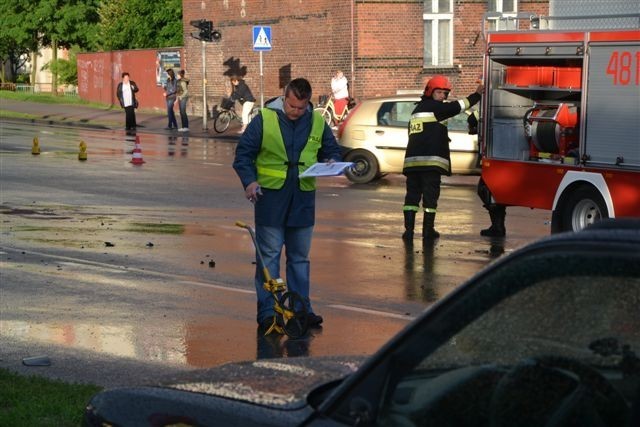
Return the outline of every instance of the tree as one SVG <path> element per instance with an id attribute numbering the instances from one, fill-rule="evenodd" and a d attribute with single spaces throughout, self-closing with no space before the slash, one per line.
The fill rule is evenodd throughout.
<path id="1" fill-rule="evenodd" d="M 35 12 L 36 20 L 42 46 L 52 47 L 52 64 L 57 62 L 57 51 L 59 47 L 69 48 L 73 45 L 78 45 L 81 49 L 94 47 L 97 38 L 96 25 L 99 21 L 98 6 L 99 0 L 38 0 Z M 57 93 L 57 67 L 53 67 L 52 72 L 52 92 Z"/>
<path id="2" fill-rule="evenodd" d="M 77 62 L 76 62 L 78 47 L 74 46 L 69 51 L 69 59 L 61 59 L 53 60 L 43 66 L 42 69 L 49 69 L 52 73 L 57 75 L 61 83 L 69 85 L 77 85 L 78 81 L 77 70 Z"/>
<path id="3" fill-rule="evenodd" d="M 37 27 L 34 16 L 36 6 L 32 1 L 26 0 L 15 0 L 4 5 L 0 18 L 0 60 L 2 64 L 2 81 L 5 81 L 4 71 L 7 64 L 10 68 L 11 74 L 8 79 L 14 81 L 18 71 L 25 63 L 29 58 L 29 53 L 37 51 L 39 41 Z"/>
<path id="4" fill-rule="evenodd" d="M 101 36 L 100 47 L 104 50 L 114 50 L 169 47 L 182 45 L 183 41 L 182 14 L 182 0 L 169 0 L 157 3 L 146 0 L 104 0 L 99 8 L 100 20 L 99 28 Z"/>

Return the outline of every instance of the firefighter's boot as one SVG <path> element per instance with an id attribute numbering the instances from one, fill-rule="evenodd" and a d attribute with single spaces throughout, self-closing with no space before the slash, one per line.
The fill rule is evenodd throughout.
<path id="1" fill-rule="evenodd" d="M 408 210 L 404 210 L 404 226 L 405 230 L 402 235 L 402 239 L 406 241 L 412 241 L 414 236 L 415 219 L 416 215 L 416 211 Z"/>
<path id="2" fill-rule="evenodd" d="M 506 214 L 506 207 L 501 205 L 496 205 L 488 208 L 489 215 L 492 223 L 490 227 L 486 229 L 480 231 L 481 236 L 492 237 L 504 237 L 506 234 L 505 222 Z"/>
<path id="3" fill-rule="evenodd" d="M 440 237 L 440 235 L 434 228 L 435 212 L 425 212 L 423 220 L 423 241 L 427 241 L 436 239 Z"/>

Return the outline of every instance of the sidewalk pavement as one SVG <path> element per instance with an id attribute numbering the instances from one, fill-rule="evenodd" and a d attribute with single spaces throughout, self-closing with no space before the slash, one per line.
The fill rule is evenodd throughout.
<path id="1" fill-rule="evenodd" d="M 102 108 L 70 104 L 50 104 L 4 99 L 0 99 L 0 110 L 23 114 L 28 117 L 16 117 L 6 114 L 0 114 L 0 119 L 15 121 L 24 121 L 49 125 L 74 126 L 85 127 L 97 129 L 124 130 L 125 116 L 123 109 L 106 107 Z M 213 119 L 207 118 L 207 129 L 203 129 L 203 116 L 189 116 L 189 132 L 178 132 L 174 130 L 165 130 L 168 122 L 166 112 L 136 110 L 136 119 L 139 132 L 157 133 L 171 135 L 184 135 L 196 137 L 238 140 L 239 136 L 236 131 L 241 127 L 239 123 L 233 123 L 225 133 L 219 134 L 213 128 Z M 179 114 L 176 110 L 177 121 L 180 123 Z"/>

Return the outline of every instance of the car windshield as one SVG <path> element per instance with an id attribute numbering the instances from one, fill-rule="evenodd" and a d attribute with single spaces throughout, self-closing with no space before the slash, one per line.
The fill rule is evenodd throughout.
<path id="1" fill-rule="evenodd" d="M 434 320 L 421 329 L 393 355 L 394 367 L 387 375 L 384 401 L 377 426 L 419 421 L 424 425 L 475 425 L 479 426 L 546 425 L 542 420 L 580 415 L 576 424 L 560 423 L 556 425 L 591 425 L 591 416 L 603 416 L 607 421 L 604 425 L 624 425 L 630 411 L 628 402 L 632 401 L 640 386 L 640 279 L 636 260 L 594 253 L 580 258 L 562 254 L 543 254 L 513 263 L 495 274 L 479 281 L 450 306 L 444 309 L 446 321 Z M 568 404 L 568 394 L 579 385 L 590 393 L 601 393 L 607 396 L 591 415 L 580 409 L 590 405 L 589 399 L 573 394 L 574 402 Z M 522 411 L 530 411 L 532 423 L 522 425 Z"/>
<path id="2" fill-rule="evenodd" d="M 555 355 L 574 358 L 591 365 L 615 365 L 620 362 L 619 358 L 609 357 L 617 352 L 620 357 L 623 344 L 640 351 L 640 316 L 637 311 L 640 306 L 640 278 L 600 277 L 595 281 L 589 276 L 554 278 L 541 282 L 506 299 L 469 324 L 435 352 L 421 362 L 418 369 L 425 369 L 486 364 L 513 365 L 527 357 L 534 355 Z"/>

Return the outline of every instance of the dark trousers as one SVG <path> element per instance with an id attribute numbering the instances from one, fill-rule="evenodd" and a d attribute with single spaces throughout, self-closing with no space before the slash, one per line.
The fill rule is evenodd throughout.
<path id="1" fill-rule="evenodd" d="M 135 110 L 134 106 L 127 106 L 129 107 L 124 107 L 125 113 L 125 126 L 126 130 L 133 130 L 135 129 L 137 125 L 136 123 Z"/>
<path id="2" fill-rule="evenodd" d="M 184 98 L 179 100 L 179 109 L 181 120 L 182 128 L 187 128 L 189 127 L 189 123 L 187 113 L 187 106 L 188 98 Z"/>
<path id="3" fill-rule="evenodd" d="M 435 212 L 440 193 L 441 175 L 438 171 L 421 171 L 419 172 L 410 172 L 406 174 L 406 192 L 404 205 L 418 207 L 422 198 L 423 208 L 428 209 L 432 212 Z"/>

